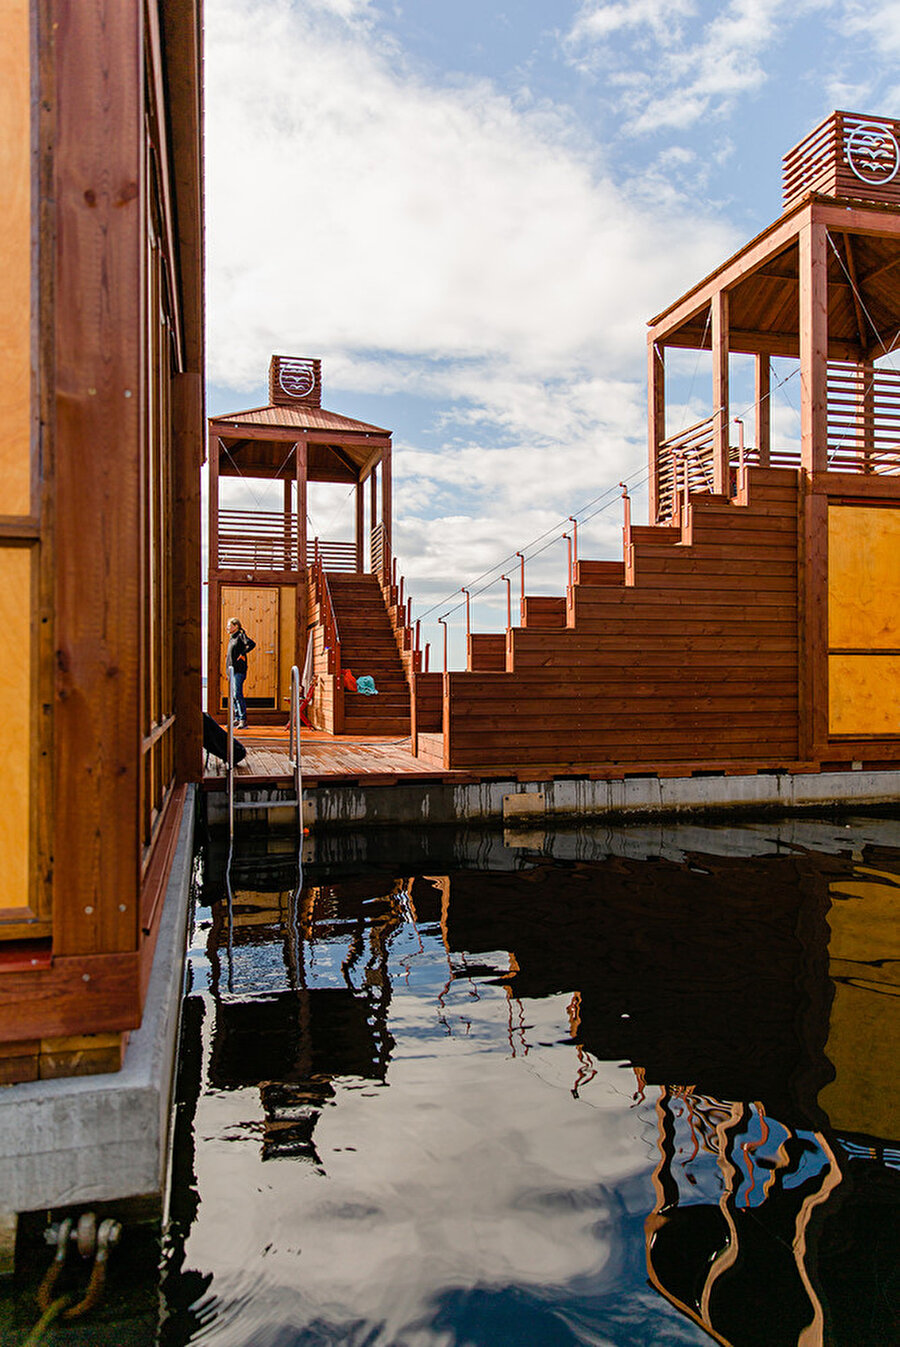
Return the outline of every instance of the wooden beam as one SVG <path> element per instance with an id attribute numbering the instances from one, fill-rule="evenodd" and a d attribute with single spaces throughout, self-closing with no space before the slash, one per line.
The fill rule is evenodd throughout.
<path id="1" fill-rule="evenodd" d="M 665 346 L 650 340 L 648 344 L 648 460 L 649 466 L 648 501 L 649 522 L 655 524 L 659 509 L 659 447 L 666 438 L 665 429 Z"/>
<path id="2" fill-rule="evenodd" d="M 391 437 L 365 432 L 340 432 L 318 430 L 314 427 L 247 424 L 225 418 L 212 418 L 210 422 L 210 429 L 223 440 L 243 440 L 294 441 L 301 435 L 306 437 L 310 443 L 326 448 L 336 444 L 346 449 L 359 449 L 368 456 L 374 447 L 390 447 Z"/>
<path id="3" fill-rule="evenodd" d="M 342 452 L 339 446 L 329 443 L 325 447 L 335 456 L 342 465 L 351 475 L 354 481 L 359 481 L 360 467 L 355 462 Z"/>
<path id="4" fill-rule="evenodd" d="M 202 520 L 200 467 L 203 454 L 204 428 L 204 402 L 203 379 L 200 373 L 175 374 L 173 381 L 173 507 L 172 533 L 177 542 L 172 556 L 173 620 L 175 645 L 174 658 L 175 762 L 176 781 L 180 783 L 202 780 L 202 623 L 201 548 Z"/>
<path id="5" fill-rule="evenodd" d="M 307 550 L 308 546 L 307 529 L 308 498 L 307 477 L 307 456 L 308 448 L 306 438 L 297 441 L 295 445 L 295 478 L 297 486 L 297 536 L 298 556 L 297 561 L 299 574 L 302 578 L 307 566 Z"/>
<path id="6" fill-rule="evenodd" d="M 794 242 L 811 209 L 811 204 L 807 201 L 784 213 L 778 220 L 671 306 L 649 322 L 650 332 L 653 340 L 664 340 L 668 346 L 670 334 L 707 308 L 717 291 L 732 288 L 754 272 L 768 260 Z"/>
<path id="7" fill-rule="evenodd" d="M 356 553 L 356 569 L 361 572 L 364 568 L 364 487 L 362 481 L 357 481 L 355 492 L 355 502 L 356 526 L 355 531 Z"/>
<path id="8" fill-rule="evenodd" d="M 55 956 L 135 950 L 138 944 L 140 835 L 139 830 L 141 501 L 144 214 L 142 15 L 140 8 L 111 3 L 71 4 L 57 0 L 53 7 L 57 66 L 55 368 L 56 414 L 56 640 L 55 769 L 57 785 L 54 827 L 53 919 Z"/>
<path id="9" fill-rule="evenodd" d="M 811 219 L 834 232 L 848 232 L 861 236 L 900 240 L 900 214 L 895 207 L 857 206 L 846 206 L 831 202 L 815 201 L 811 204 Z"/>
<path id="10" fill-rule="evenodd" d="M 800 302 L 801 464 L 808 474 L 827 468 L 827 308 L 828 291 L 827 268 L 827 230 L 823 224 L 809 222 L 800 233 Z"/>
<path id="11" fill-rule="evenodd" d="M 847 267 L 852 283 L 851 293 L 859 338 L 861 348 L 865 349 L 868 338 L 856 275 L 856 270 L 851 241 L 851 236 L 844 231 L 843 236 Z"/>
<path id="12" fill-rule="evenodd" d="M 158 157 L 158 181 L 164 254 L 171 263 L 165 272 L 170 307 L 173 318 L 173 334 L 176 350 L 176 362 L 179 367 L 184 367 L 182 306 L 177 267 L 178 251 L 174 224 L 173 191 L 173 179 L 169 149 L 169 112 L 163 78 L 163 58 L 158 4 L 150 3 L 145 7 L 147 40 L 143 53 L 144 72 L 149 95 L 145 112 L 151 131 L 155 152 Z"/>
<path id="13" fill-rule="evenodd" d="M 394 550 L 392 527 L 392 480 L 391 447 L 389 441 L 382 458 L 382 521 L 384 525 L 387 544 L 389 549 L 389 556 L 393 558 Z"/>
<path id="14" fill-rule="evenodd" d="M 771 333 L 750 331 L 730 328 L 729 345 L 732 353 L 749 354 L 763 354 L 799 359 L 799 332 L 783 332 Z M 704 339 L 700 329 L 684 329 L 667 337 L 665 343 L 667 347 L 692 350 L 711 349 L 711 341 L 708 336 Z M 859 346 L 858 341 L 829 338 L 828 359 L 855 361 L 866 357 L 867 351 Z M 879 342 L 877 351 L 883 354 Z"/>
<path id="15" fill-rule="evenodd" d="M 198 373 L 204 369 L 204 261 L 202 131 L 200 76 L 202 68 L 202 42 L 198 5 L 180 0 L 162 0 L 161 11 L 164 52 L 164 70 L 171 148 L 170 168 L 176 205 L 178 277 L 182 300 L 184 371 Z"/>
<path id="16" fill-rule="evenodd" d="M 714 424 L 713 455 L 713 493 L 727 495 L 729 484 L 730 406 L 729 395 L 729 296 L 727 291 L 721 289 L 713 296 L 712 303 L 713 406 Z"/>
<path id="17" fill-rule="evenodd" d="M 828 719 L 827 569 L 828 497 L 811 489 L 816 479 L 808 476 L 801 482 L 798 587 L 798 614 L 802 656 L 799 666 L 799 756 L 810 757 L 826 749 L 827 743 Z"/>
<path id="18" fill-rule="evenodd" d="M 219 437 L 209 430 L 208 437 L 208 570 L 207 613 L 207 710 L 212 716 L 219 710 L 219 672 L 220 614 L 219 586 L 215 577 L 219 567 L 218 507 L 219 503 L 219 468 L 220 450 Z"/>
<path id="19" fill-rule="evenodd" d="M 758 467 L 769 468 L 771 437 L 771 368 L 769 355 L 757 354 L 755 361 L 755 435 L 758 452 Z"/>

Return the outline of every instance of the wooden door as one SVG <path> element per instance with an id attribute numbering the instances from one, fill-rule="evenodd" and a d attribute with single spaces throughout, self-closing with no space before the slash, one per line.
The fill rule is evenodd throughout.
<path id="1" fill-rule="evenodd" d="M 221 602 L 220 705 L 227 705 L 228 689 L 226 665 L 228 639 L 227 622 L 234 616 L 240 620 L 249 637 L 256 642 L 256 647 L 248 657 L 248 673 L 243 692 L 248 705 L 277 707 L 278 676 L 279 591 L 277 587 L 221 586 Z"/>

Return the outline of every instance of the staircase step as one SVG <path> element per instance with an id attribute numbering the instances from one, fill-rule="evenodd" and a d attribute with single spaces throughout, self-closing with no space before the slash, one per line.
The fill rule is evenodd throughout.
<path id="1" fill-rule="evenodd" d="M 636 546 L 672 546 L 682 543 L 682 533 L 680 528 L 666 525 L 636 525 L 631 527 L 631 542 Z"/>
<path id="2" fill-rule="evenodd" d="M 567 619 L 566 614 L 567 609 L 565 596 L 526 596 L 524 600 L 523 625 L 536 628 L 565 628 Z"/>
<path id="3" fill-rule="evenodd" d="M 600 560 L 600 561 L 585 560 L 576 562 L 576 584 L 594 586 L 607 585 L 611 586 L 624 585 L 625 581 L 625 562 Z"/>

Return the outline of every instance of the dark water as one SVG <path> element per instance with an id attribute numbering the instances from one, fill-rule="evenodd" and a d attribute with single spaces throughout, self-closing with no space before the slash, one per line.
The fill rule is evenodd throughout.
<path id="1" fill-rule="evenodd" d="M 402 1347 L 591 1344 L 878 1345 L 898 1342 L 900 1159 L 897 1105 L 900 825 L 875 821 L 769 823 L 753 828 L 602 830 L 541 836 L 434 832 L 325 841 L 298 883 L 295 858 L 281 849 L 237 849 L 229 914 L 221 850 L 210 848 L 193 927 L 189 992 L 185 1002 L 171 1217 L 163 1258 L 159 1343 L 252 1347 L 334 1344 Z"/>

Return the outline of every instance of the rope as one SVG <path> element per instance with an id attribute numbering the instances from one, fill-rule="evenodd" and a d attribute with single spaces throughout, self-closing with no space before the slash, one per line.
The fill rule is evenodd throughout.
<path id="1" fill-rule="evenodd" d="M 258 507 L 261 507 L 263 503 L 262 498 L 254 489 L 250 483 L 256 479 L 247 476 L 224 442 L 220 439 L 221 447 L 233 465 L 238 475 L 248 487 Z M 294 450 L 292 443 L 283 461 L 271 481 L 273 482 L 279 480 Z"/>
<path id="2" fill-rule="evenodd" d="M 70 1303 L 71 1297 L 65 1295 L 52 1302 L 32 1329 L 22 1347 L 36 1347 L 45 1341 L 46 1332 L 60 1316 Z"/>
<path id="3" fill-rule="evenodd" d="M 860 291 L 840 254 L 830 230 L 826 230 L 827 237 L 833 251 L 849 283 L 854 294 L 878 341 L 886 357 L 894 351 L 894 344 L 888 349 L 867 307 Z"/>

